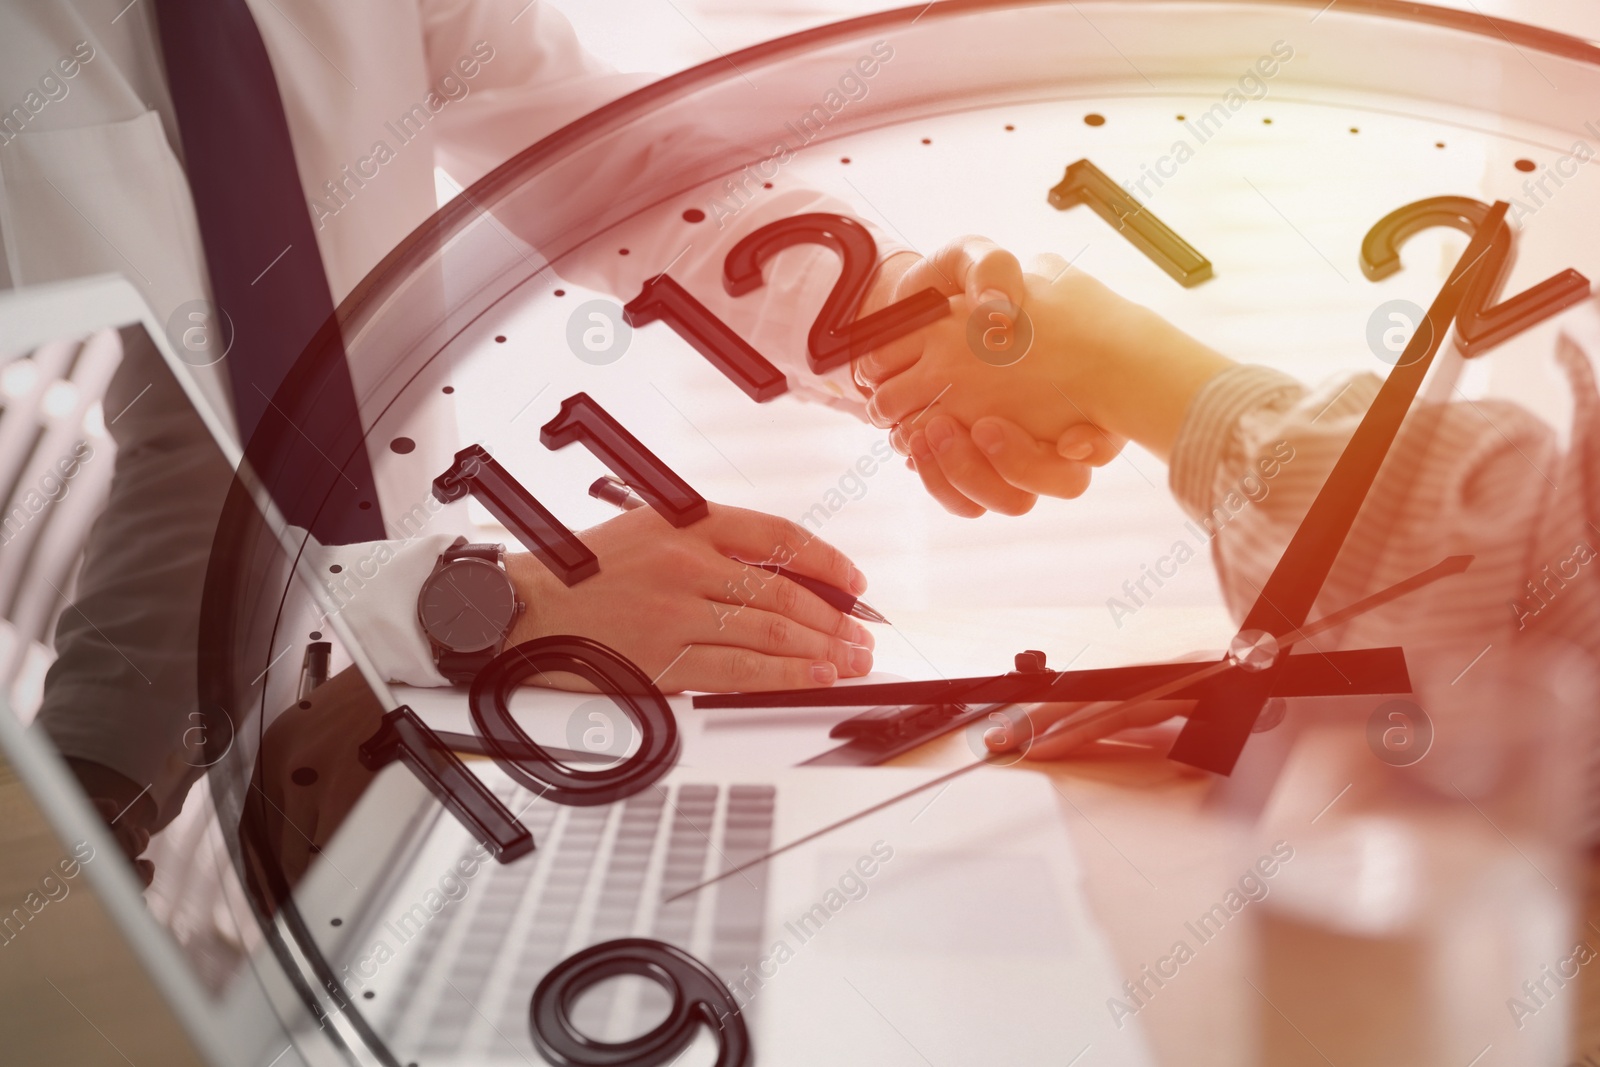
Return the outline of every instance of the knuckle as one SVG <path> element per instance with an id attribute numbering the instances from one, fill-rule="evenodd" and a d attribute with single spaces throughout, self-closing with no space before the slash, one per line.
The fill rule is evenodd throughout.
<path id="1" fill-rule="evenodd" d="M 953 448 L 939 456 L 939 465 L 951 482 L 966 482 L 974 485 L 984 480 L 979 476 L 983 473 L 977 460 L 968 450 Z"/>
<path id="2" fill-rule="evenodd" d="M 766 647 L 773 650 L 780 650 L 786 647 L 793 636 L 794 627 L 787 619 L 780 617 L 773 617 L 766 622 L 764 635 Z"/>
<path id="3" fill-rule="evenodd" d="M 772 552 L 777 553 L 790 546 L 794 542 L 796 526 L 788 520 L 775 516 L 766 517 L 763 535 L 772 547 Z"/>
<path id="4" fill-rule="evenodd" d="M 1068 478 L 1062 488 L 1062 496 L 1068 499 L 1073 499 L 1083 494 L 1090 486 L 1092 479 L 1089 473 L 1086 471 L 1080 476 Z"/>
<path id="5" fill-rule="evenodd" d="M 784 661 L 779 674 L 784 678 L 783 685 L 787 688 L 793 688 L 797 689 L 815 685 L 816 681 L 811 674 L 811 669 L 807 661 L 794 659 Z"/>
<path id="6" fill-rule="evenodd" d="M 791 581 L 783 580 L 774 583 L 774 601 L 779 612 L 785 615 L 793 615 L 799 608 L 802 602 L 802 591 L 799 585 Z"/>
<path id="7" fill-rule="evenodd" d="M 763 659 L 758 653 L 748 649 L 737 649 L 729 656 L 727 667 L 729 681 L 737 687 L 746 688 L 760 678 Z"/>
<path id="8" fill-rule="evenodd" d="M 678 574 L 690 571 L 695 565 L 698 559 L 698 554 L 689 542 L 685 540 L 674 539 L 661 545 L 660 552 L 663 566 Z"/>

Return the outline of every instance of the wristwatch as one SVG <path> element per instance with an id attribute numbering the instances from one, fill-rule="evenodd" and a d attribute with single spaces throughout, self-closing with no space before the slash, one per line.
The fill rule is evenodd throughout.
<path id="1" fill-rule="evenodd" d="M 467 683 L 501 651 L 512 627 L 525 609 L 504 567 L 504 544 L 469 543 L 461 536 L 443 553 L 418 594 L 417 618 L 432 648 L 439 671 L 453 683 Z"/>

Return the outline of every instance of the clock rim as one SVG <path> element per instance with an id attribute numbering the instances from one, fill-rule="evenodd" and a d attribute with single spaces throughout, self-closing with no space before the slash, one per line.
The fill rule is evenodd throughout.
<path id="1" fill-rule="evenodd" d="M 938 0 L 930 5 L 898 8 L 830 23 L 762 42 L 680 71 L 635 90 L 559 128 L 505 161 L 424 219 L 364 276 L 339 304 L 331 320 L 305 350 L 283 386 L 290 396 L 298 378 L 313 372 L 327 353 L 327 337 L 353 336 L 363 324 L 364 316 L 386 306 L 407 280 L 414 265 L 428 261 L 479 220 L 488 207 L 566 155 L 667 102 L 730 76 L 731 65 L 749 68 L 785 59 L 820 46 L 874 32 L 902 29 L 918 21 L 970 15 L 980 12 L 1063 6 L 1063 0 Z M 1572 60 L 1600 70 L 1600 47 L 1568 34 L 1514 21 L 1401 0 L 1337 0 L 1340 13 L 1436 27 Z M 292 898 L 280 904 L 286 932 L 263 923 L 263 932 L 288 980 L 308 1007 L 318 1003 L 314 985 L 335 977 L 321 946 Z M 1326 10 L 1326 0 L 1096 0 L 1101 4 L 1127 8 L 1213 8 L 1224 2 L 1236 8 Z M 387 1049 L 389 1043 L 371 1024 L 361 1004 L 341 994 L 337 997 L 359 1040 L 371 1048 Z M 227 687 L 237 667 L 230 661 L 212 665 L 213 682 Z M 262 533 L 247 516 L 255 506 L 246 498 L 241 516 L 247 538 Z M 224 588 L 206 590 L 232 601 L 238 578 L 224 578 Z M 291 943 L 307 958 L 296 966 L 286 944 Z M 219 527 L 219 545 L 226 531 Z"/>
<path id="2" fill-rule="evenodd" d="M 668 75 L 597 108 L 550 133 L 491 170 L 432 213 L 385 255 L 340 302 L 333 317 L 348 338 L 362 322 L 364 309 L 383 306 L 409 275 L 406 267 L 435 255 L 487 212 L 487 206 L 568 152 L 657 106 L 705 84 L 730 77 L 729 71 L 751 68 L 809 50 L 817 45 L 854 37 L 870 31 L 907 27 L 916 21 L 991 11 L 1060 6 L 1063 0 L 935 0 L 931 4 L 898 8 L 833 22 L 764 41 Z M 1600 46 L 1562 32 L 1512 20 L 1404 0 L 1335 0 L 1342 14 L 1375 17 L 1457 31 L 1583 63 L 1600 69 Z M 1095 0 L 1124 7 L 1207 7 L 1223 2 L 1246 8 L 1297 8 L 1322 11 L 1334 5 L 1321 0 Z M 302 357 L 324 346 L 314 339 Z"/>

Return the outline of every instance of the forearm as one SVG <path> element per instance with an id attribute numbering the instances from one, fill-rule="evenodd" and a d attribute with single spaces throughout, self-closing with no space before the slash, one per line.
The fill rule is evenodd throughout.
<path id="1" fill-rule="evenodd" d="M 1193 338 L 1143 307 L 1126 302 L 1110 312 L 1098 331 L 1105 339 L 1089 345 L 1085 356 L 1069 355 L 1063 359 L 1063 391 L 1078 409 L 1082 417 L 1110 433 L 1137 442 L 1164 462 L 1170 462 L 1179 432 L 1194 401 L 1207 384 L 1237 363 Z"/>
<path id="2" fill-rule="evenodd" d="M 1574 546 L 1595 544 L 1586 524 L 1589 497 L 1600 493 L 1592 474 L 1597 446 L 1594 413 L 1580 410 L 1572 449 L 1564 455 L 1551 428 L 1527 411 L 1502 401 L 1419 403 L 1402 430 L 1334 567 L 1315 615 L 1325 614 L 1457 554 L 1474 557 L 1469 571 L 1370 614 L 1333 639 L 1344 644 L 1465 645 L 1507 640 L 1532 627 L 1591 647 L 1599 601 L 1582 582 L 1573 591 L 1530 594 L 1530 587 L 1566 566 L 1568 579 L 1578 572 Z M 1178 435 L 1171 463 L 1171 490 L 1191 519 L 1183 538 L 1196 549 L 1209 544 L 1227 603 L 1238 618 L 1248 609 L 1360 424 L 1382 381 L 1368 373 L 1307 390 L 1289 377 L 1259 367 L 1239 366 L 1212 380 L 1197 395 Z M 1554 494 L 1552 482 L 1571 491 Z"/>

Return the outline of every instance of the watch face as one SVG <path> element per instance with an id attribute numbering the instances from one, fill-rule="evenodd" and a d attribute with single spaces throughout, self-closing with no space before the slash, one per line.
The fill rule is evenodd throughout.
<path id="1" fill-rule="evenodd" d="M 339 991 L 316 1011 L 352 1021 L 347 1038 L 403 1063 L 464 1055 L 565 1063 L 636 1062 L 562 1038 L 566 1009 L 609 974 L 653 975 L 680 1003 L 728 1024 L 715 1040 L 765 1064 L 930 1062 L 1217 1064 L 1312 1062 L 1296 1038 L 1365 1063 L 1338 1006 L 1390 972 L 1364 957 L 1323 1004 L 1317 983 L 1371 944 L 1411 953 L 1430 840 L 1465 840 L 1503 880 L 1454 915 L 1530 964 L 1431 1000 L 1406 985 L 1417 1063 L 1471 1063 L 1490 1043 L 1506 1062 L 1560 1062 L 1560 1026 L 1529 1027 L 1504 998 L 1574 951 L 1537 932 L 1566 928 L 1553 881 L 1484 825 L 1514 761 L 1475 733 L 1496 708 L 1537 708 L 1541 724 L 1577 690 L 1505 667 L 1506 645 L 1482 633 L 1487 612 L 1534 619 L 1561 598 L 1517 590 L 1441 620 L 1415 592 L 1375 610 L 1362 601 L 1418 571 L 1326 574 L 1330 545 L 1273 543 L 1260 579 L 1286 559 L 1279 584 L 1228 599 L 1212 553 L 1248 508 L 1285 505 L 1295 465 L 1334 462 L 1347 441 L 1281 442 L 1199 516 L 1179 507 L 1158 458 L 1131 446 L 1080 499 L 974 525 L 943 513 L 870 425 L 805 403 L 750 338 L 789 338 L 833 382 L 852 349 L 851 316 L 835 305 L 786 307 L 802 263 L 846 277 L 877 262 L 852 224 L 804 219 L 822 190 L 885 241 L 926 253 L 961 233 L 984 233 L 1022 258 L 1052 252 L 1235 359 L 1278 369 L 1311 386 L 1371 374 L 1375 383 L 1423 365 L 1413 338 L 1498 200 L 1507 202 L 1508 235 L 1487 237 L 1503 302 L 1553 278 L 1559 284 L 1497 316 L 1491 293 L 1464 301 L 1413 404 L 1463 403 L 1505 435 L 1512 404 L 1565 435 L 1573 417 L 1556 338 L 1589 285 L 1560 287 L 1565 270 L 1600 277 L 1600 52 L 1571 38 L 1410 3 L 1064 1 L 1059 3 L 926 6 L 816 30 L 666 79 L 530 148 L 439 211 L 340 308 L 378 484 L 400 488 L 384 518 L 407 538 L 443 512 L 525 546 L 579 598 L 600 562 L 572 532 L 616 514 L 586 491 L 607 470 L 627 478 L 668 522 L 692 526 L 709 500 L 784 515 L 844 549 L 873 579 L 873 603 L 924 621 L 879 633 L 878 666 L 924 680 L 1010 674 L 1008 701 L 1042 700 L 1011 655 L 1030 648 L 1069 677 L 1077 700 L 1115 701 L 1158 685 L 1185 694 L 1188 667 L 1116 676 L 1202 651 L 1217 729 L 1115 787 L 1135 793 L 1182 783 L 1186 806 L 1100 820 L 1106 782 L 1052 768 L 1077 847 L 1067 875 L 1034 852 L 1011 857 L 1004 886 L 974 878 L 952 897 L 894 895 L 913 862 L 883 858 L 974 800 L 907 799 L 883 842 L 826 834 L 789 865 L 740 866 L 829 822 L 789 808 L 769 746 L 754 745 L 714 784 L 659 763 L 604 795 L 551 766 L 504 709 L 517 685 L 582 662 L 602 694 L 567 704 L 550 744 L 627 752 L 643 720 L 657 723 L 642 751 L 676 754 L 647 673 L 572 647 L 518 665 L 507 650 L 460 707 L 498 762 L 449 763 L 460 791 L 386 770 L 386 809 L 357 808 L 357 830 L 434 866 L 349 871 L 346 881 L 388 894 L 374 916 L 403 915 L 475 841 L 497 841 L 492 873 L 442 903 L 425 938 L 374 924 L 354 949 L 339 922 L 369 902 L 333 876 L 278 895 L 309 987 Z M 277 572 L 284 603 L 263 596 L 249 529 L 225 547 L 239 566 L 218 569 L 206 667 L 230 706 L 276 715 L 283 694 L 244 684 L 340 614 Z M 1233 861 L 1240 836 L 1188 834 L 1202 771 L 1216 781 L 1207 813 L 1245 802 L 1224 776 L 1276 740 L 1249 730 L 1338 712 L 1358 722 L 1337 762 L 1300 769 L 1316 787 L 1274 802 L 1250 832 L 1289 827 Z M 423 591 L 418 615 L 432 640 L 463 652 L 492 646 L 511 616 L 511 593 L 498 569 L 470 559 L 445 567 Z M 668 1011 L 651 987 L 595 995 L 581 1029 L 607 1043 L 646 1032 Z M 1360 769 L 1462 817 L 1447 833 L 1390 824 L 1380 799 L 1346 794 Z M 1381 546 L 1403 471 L 1357 472 L 1353 544 Z M 1000 370 L 1045 357 L 1043 336 L 990 343 L 988 318 L 968 325 L 974 357 Z M 409 852 L 396 811 L 439 813 L 458 838 Z M 982 932 L 1007 947 L 969 969 L 981 982 L 935 984 Z M 1242 933 L 1193 917 L 1244 911 L 1265 930 L 1255 971 Z M 780 923 L 817 903 L 832 917 L 815 950 Z M 669 1062 L 694 1036 L 675 1008 L 647 1062 Z M 882 960 L 925 960 L 928 984 L 874 982 Z M 1433 582 L 1460 581 L 1459 544 L 1428 545 Z M 1078 877 L 1087 869 L 1105 930 L 1064 925 L 1079 917 Z M 1546 453 L 1531 450 L 1519 478 L 1566 492 Z M 1406 974 L 1460 972 L 1447 944 L 1436 958 L 1404 957 Z M 628 850 L 655 832 L 684 848 L 667 862 Z M 971 839 L 1007 842 L 1023 832 L 996 812 Z M 604 896 L 522 896 L 561 877 Z M 395 732 L 445 763 L 448 751 L 399 718 Z M 1288 634 L 1349 608 L 1342 629 L 1299 640 Z M 900 332 L 946 312 L 910 296 Z M 1511 901 L 1542 901 L 1539 921 L 1517 928 Z M 1087 944 L 1105 967 L 1061 977 Z M 878 953 L 834 968 L 852 935 Z M 1293 507 L 1308 513 L 1316 490 L 1296 481 Z M 1008 928 L 1025 904 L 1040 930 Z M 405 704 L 372 677 L 386 712 Z M 1452 1028 L 1425 1022 L 1448 999 Z"/>
<path id="2" fill-rule="evenodd" d="M 438 645 L 455 652 L 474 652 L 493 647 L 506 635 L 515 614 L 515 592 L 503 569 L 482 560 L 458 559 L 444 565 L 431 576 L 419 594 L 418 617 L 429 638 Z"/>

